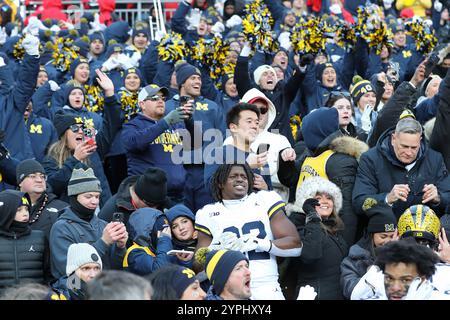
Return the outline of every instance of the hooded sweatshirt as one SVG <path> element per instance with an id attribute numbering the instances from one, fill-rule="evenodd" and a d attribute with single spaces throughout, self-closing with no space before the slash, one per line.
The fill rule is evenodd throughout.
<path id="1" fill-rule="evenodd" d="M 252 152 L 256 153 L 259 145 L 263 143 L 271 145 L 268 151 L 268 163 L 271 177 L 272 187 L 282 196 L 285 201 L 287 201 L 289 196 L 289 189 L 282 185 L 279 181 L 277 173 L 278 171 L 278 159 L 280 151 L 291 147 L 291 146 L 287 138 L 283 135 L 270 132 L 269 129 L 273 122 L 276 116 L 276 109 L 273 103 L 262 92 L 255 88 L 253 88 L 245 93 L 241 101 L 246 103 L 257 97 L 262 97 L 269 104 L 268 117 L 268 121 L 264 129 L 260 130 L 254 142 L 249 146 Z M 224 141 L 224 145 L 228 145 L 234 143 L 231 136 Z"/>

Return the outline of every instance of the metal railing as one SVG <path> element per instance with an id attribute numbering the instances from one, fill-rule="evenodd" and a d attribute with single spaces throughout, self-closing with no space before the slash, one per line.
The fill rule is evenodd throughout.
<path id="1" fill-rule="evenodd" d="M 128 0 L 116 0 L 116 8 L 113 12 L 118 15 L 120 19 L 129 22 L 130 25 L 134 25 L 135 21 L 142 20 L 143 13 L 148 11 L 149 4 L 153 4 L 153 0 L 136 0 L 132 1 Z M 84 8 L 80 0 L 61 0 L 65 9 L 61 10 L 70 17 L 81 17 L 86 12 L 97 13 L 99 10 L 95 0 L 89 2 L 91 8 L 87 9 Z M 166 21 L 172 17 L 175 11 L 177 6 L 165 7 L 164 4 L 177 4 L 182 0 L 160 0 L 164 8 L 164 13 Z M 23 5 L 25 15 L 27 16 L 35 11 L 42 4 L 42 0 L 31 0 L 26 7 Z M 135 7 L 130 9 L 126 7 L 132 3 Z"/>

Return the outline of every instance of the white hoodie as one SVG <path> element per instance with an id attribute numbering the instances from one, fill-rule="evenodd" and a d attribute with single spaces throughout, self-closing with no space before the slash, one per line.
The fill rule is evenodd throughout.
<path id="1" fill-rule="evenodd" d="M 287 138 L 280 134 L 276 134 L 268 131 L 269 126 L 270 127 L 276 116 L 276 110 L 274 104 L 262 92 L 255 88 L 253 88 L 246 92 L 241 101 L 246 103 L 257 97 L 260 97 L 267 101 L 269 106 L 268 115 L 268 121 L 264 129 L 259 131 L 258 135 L 255 140 L 250 146 L 251 151 L 256 154 L 259 145 L 263 143 L 271 145 L 268 151 L 268 162 L 273 189 L 282 197 L 285 202 L 288 202 L 289 196 L 289 189 L 280 183 L 277 175 L 278 169 L 278 157 L 280 151 L 286 148 L 292 148 Z M 224 145 L 229 145 L 233 144 L 233 140 L 231 136 L 224 140 Z"/>

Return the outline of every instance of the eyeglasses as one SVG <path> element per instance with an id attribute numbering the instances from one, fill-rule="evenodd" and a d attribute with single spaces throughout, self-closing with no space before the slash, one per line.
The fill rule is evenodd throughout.
<path id="1" fill-rule="evenodd" d="M 69 129 L 74 133 L 78 133 L 81 128 L 81 131 L 84 127 L 85 126 L 81 125 L 74 124 L 70 126 Z"/>
<path id="2" fill-rule="evenodd" d="M 166 97 L 165 96 L 156 95 L 149 97 L 144 100 L 149 100 L 153 102 L 160 101 L 158 100 L 166 101 Z"/>
<path id="3" fill-rule="evenodd" d="M 259 108 L 260 115 L 261 114 L 266 114 L 268 112 L 268 108 Z"/>
<path id="4" fill-rule="evenodd" d="M 33 180 L 37 180 L 39 178 L 41 180 L 47 181 L 45 180 L 47 180 L 47 176 L 46 175 L 41 173 L 36 173 L 38 174 L 29 174 L 27 177 Z"/>

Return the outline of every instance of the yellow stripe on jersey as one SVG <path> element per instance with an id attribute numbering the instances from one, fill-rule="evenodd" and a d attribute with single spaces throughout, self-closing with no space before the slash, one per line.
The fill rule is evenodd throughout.
<path id="1" fill-rule="evenodd" d="M 286 205 L 283 201 L 280 201 L 276 203 L 268 210 L 268 214 L 270 220 L 271 219 L 273 215 L 273 214 Z"/>
<path id="2" fill-rule="evenodd" d="M 212 237 L 212 235 L 208 228 L 204 226 L 197 224 L 195 224 L 195 229 L 204 233 Z"/>
<path id="3" fill-rule="evenodd" d="M 207 266 L 206 271 L 206 272 L 208 279 L 212 279 L 212 275 L 220 259 L 227 251 L 222 249 L 223 250 L 219 250 L 211 259 Z"/>

